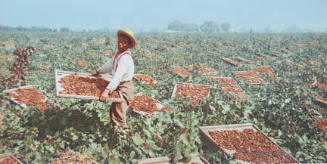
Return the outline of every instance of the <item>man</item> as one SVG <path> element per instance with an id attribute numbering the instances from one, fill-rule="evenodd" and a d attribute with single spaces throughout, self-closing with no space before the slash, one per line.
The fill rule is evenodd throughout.
<path id="1" fill-rule="evenodd" d="M 134 86 L 133 82 L 134 70 L 134 64 L 131 53 L 132 52 L 126 51 L 130 48 L 134 48 L 136 43 L 132 30 L 118 30 L 117 34 L 118 36 L 118 51 L 112 60 L 110 60 L 106 63 L 99 69 L 91 73 L 92 76 L 97 76 L 95 75 L 111 72 L 113 76 L 109 84 L 106 88 L 102 93 L 99 100 L 105 102 L 111 92 L 115 90 L 119 91 L 123 97 L 124 101 L 122 102 L 113 102 L 110 111 L 110 117 L 112 125 L 119 140 L 125 139 L 128 132 L 128 129 L 126 121 L 126 113 L 128 109 L 129 104 L 130 104 L 134 97 Z"/>

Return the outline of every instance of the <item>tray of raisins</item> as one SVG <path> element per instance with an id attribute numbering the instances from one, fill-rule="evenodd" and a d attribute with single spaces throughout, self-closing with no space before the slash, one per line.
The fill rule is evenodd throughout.
<path id="1" fill-rule="evenodd" d="M 22 162 L 13 156 L 14 155 L 8 154 L 0 154 L 0 164 L 23 164 L 23 162 Z"/>
<path id="2" fill-rule="evenodd" d="M 252 124 L 233 124 L 229 125 L 207 126 L 200 127 L 200 132 L 213 144 L 219 149 L 223 151 L 227 156 L 234 157 L 236 161 L 246 163 L 296 163 L 298 162 L 294 157 L 287 153 L 264 134 L 259 128 Z"/>
<path id="3" fill-rule="evenodd" d="M 15 103 L 20 105 L 25 108 L 28 106 L 37 108 L 42 112 L 48 109 L 46 102 L 48 98 L 35 87 L 30 85 L 28 86 L 23 86 L 16 88 L 10 89 L 3 91 L 3 93 L 8 95 L 10 100 Z"/>
<path id="4" fill-rule="evenodd" d="M 67 71 L 56 70 L 55 72 L 56 90 L 56 95 L 59 97 L 65 97 L 82 99 L 93 100 L 99 100 L 99 98 L 110 82 L 111 78 L 111 76 L 105 75 L 98 76 L 96 77 L 92 76 L 88 73 L 71 72 Z M 120 92 L 116 90 L 111 93 L 110 93 L 108 98 L 107 101 L 116 102 L 121 102 L 124 100 L 123 99 Z"/>

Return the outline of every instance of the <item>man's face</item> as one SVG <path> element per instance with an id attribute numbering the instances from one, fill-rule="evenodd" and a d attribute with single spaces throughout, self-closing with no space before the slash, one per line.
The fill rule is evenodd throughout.
<path id="1" fill-rule="evenodd" d="M 130 46 L 130 42 L 129 38 L 123 35 L 122 35 L 118 37 L 118 48 L 121 50 L 125 50 L 129 48 Z"/>

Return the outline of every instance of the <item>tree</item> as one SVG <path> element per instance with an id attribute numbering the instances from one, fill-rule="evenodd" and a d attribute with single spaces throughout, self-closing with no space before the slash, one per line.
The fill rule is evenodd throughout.
<path id="1" fill-rule="evenodd" d="M 211 21 L 206 21 L 200 26 L 200 30 L 203 32 L 208 33 L 212 33 L 219 32 L 220 28 L 219 30 L 219 24 L 217 22 Z"/>
<path id="2" fill-rule="evenodd" d="M 199 29 L 198 25 L 190 23 L 186 23 L 188 24 L 184 24 L 183 29 L 188 32 L 195 32 L 199 31 Z"/>
<path id="3" fill-rule="evenodd" d="M 249 33 L 252 34 L 253 32 L 253 30 L 251 26 Z"/>
<path id="4" fill-rule="evenodd" d="M 190 23 L 183 23 L 179 21 L 175 21 L 170 23 L 169 22 L 168 28 L 169 30 L 178 31 L 190 32 L 194 32 L 199 31 L 199 29 L 198 25 Z"/>
<path id="5" fill-rule="evenodd" d="M 0 25 L 0 30 L 7 31 L 11 29 L 11 27 L 4 25 Z"/>
<path id="6" fill-rule="evenodd" d="M 19 26 L 15 28 L 17 31 L 25 31 L 27 29 L 22 26 Z"/>
<path id="7" fill-rule="evenodd" d="M 70 29 L 66 27 L 62 27 L 62 29 L 61 27 L 59 31 L 62 32 L 69 32 L 70 30 Z"/>
<path id="8" fill-rule="evenodd" d="M 168 28 L 169 30 L 178 31 L 181 29 L 182 23 L 178 21 L 174 21 L 174 22 L 169 23 Z"/>
<path id="9" fill-rule="evenodd" d="M 231 23 L 225 22 L 221 24 L 221 27 L 224 32 L 228 32 L 229 31 L 231 26 L 230 24 Z"/>
<path id="10" fill-rule="evenodd" d="M 14 27 L 2 25 L 0 25 L 0 30 L 13 31 L 31 32 L 52 32 L 57 30 L 45 27 L 39 27 L 35 26 L 29 27 L 17 26 L 19 27 Z"/>

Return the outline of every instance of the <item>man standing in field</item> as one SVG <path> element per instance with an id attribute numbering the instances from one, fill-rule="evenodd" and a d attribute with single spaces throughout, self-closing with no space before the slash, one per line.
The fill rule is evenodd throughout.
<path id="1" fill-rule="evenodd" d="M 122 102 L 113 102 L 110 109 L 110 117 L 112 125 L 119 140 L 125 139 L 128 132 L 128 127 L 126 121 L 126 115 L 129 105 L 134 97 L 134 86 L 133 82 L 134 70 L 134 64 L 131 53 L 128 49 L 130 48 L 134 48 L 136 43 L 133 32 L 130 30 L 118 30 L 117 34 L 118 36 L 118 51 L 112 60 L 110 60 L 97 70 L 91 73 L 92 76 L 94 76 L 105 73 L 112 73 L 112 78 L 109 84 L 106 88 L 102 93 L 99 100 L 105 102 L 110 94 L 115 90 L 119 91 L 123 97 L 124 101 Z"/>

